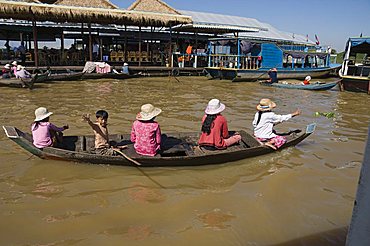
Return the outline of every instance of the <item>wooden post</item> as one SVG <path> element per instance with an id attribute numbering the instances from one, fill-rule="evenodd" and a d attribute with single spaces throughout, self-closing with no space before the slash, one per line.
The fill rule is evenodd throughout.
<path id="1" fill-rule="evenodd" d="M 169 54 L 168 58 L 170 63 L 169 66 L 172 67 L 173 67 L 173 63 L 172 60 L 174 59 L 171 59 L 172 55 L 172 23 L 170 26 L 170 35 L 169 44 L 170 42 L 169 50 Z"/>
<path id="2" fill-rule="evenodd" d="M 33 35 L 34 49 L 34 54 L 35 66 L 38 68 L 39 63 L 38 50 L 37 32 L 36 22 L 35 20 L 32 20 Z"/>
<path id="3" fill-rule="evenodd" d="M 125 62 L 129 61 L 127 59 L 127 25 L 125 25 L 125 30 L 124 35 L 125 33 L 124 42 L 124 62 Z"/>
<path id="4" fill-rule="evenodd" d="M 82 55 L 83 53 L 82 57 L 84 61 L 85 59 L 85 49 L 84 45 L 85 47 L 84 40 L 84 23 L 81 23 L 81 30 L 82 46 L 82 52 L 83 50 Z M 79 61 L 78 62 L 79 64 Z"/>
<path id="5" fill-rule="evenodd" d="M 103 40 L 100 36 L 99 41 L 99 49 L 100 61 L 103 61 Z"/>
<path id="6" fill-rule="evenodd" d="M 89 39 L 89 48 L 88 46 L 89 52 L 89 60 L 92 61 L 93 61 L 93 57 L 92 42 L 91 27 L 91 23 L 88 23 L 88 27 Z"/>
<path id="7" fill-rule="evenodd" d="M 65 61 L 64 52 L 65 47 L 64 46 L 64 32 L 62 29 L 61 38 L 61 60 L 60 60 L 63 64 L 67 61 Z"/>
<path id="8" fill-rule="evenodd" d="M 141 26 L 139 26 L 139 66 L 141 66 L 141 62 L 142 56 L 141 54 L 142 48 L 141 44 L 142 46 L 141 28 Z"/>

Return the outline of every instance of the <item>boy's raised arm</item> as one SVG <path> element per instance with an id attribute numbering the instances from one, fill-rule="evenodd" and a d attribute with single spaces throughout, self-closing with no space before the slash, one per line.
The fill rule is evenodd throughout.
<path id="1" fill-rule="evenodd" d="M 94 128 L 94 124 L 90 119 L 90 114 L 83 114 L 82 116 L 82 120 L 86 122 L 93 128 Z"/>

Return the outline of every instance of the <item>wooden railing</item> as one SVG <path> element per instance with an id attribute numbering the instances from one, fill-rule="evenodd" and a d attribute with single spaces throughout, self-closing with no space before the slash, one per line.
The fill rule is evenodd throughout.
<path id="1" fill-rule="evenodd" d="M 245 69 L 254 70 L 260 68 L 262 63 L 261 57 L 257 56 L 247 56 L 241 55 L 243 56 L 233 55 L 210 55 L 209 58 L 209 67 L 219 67 L 232 68 Z"/>

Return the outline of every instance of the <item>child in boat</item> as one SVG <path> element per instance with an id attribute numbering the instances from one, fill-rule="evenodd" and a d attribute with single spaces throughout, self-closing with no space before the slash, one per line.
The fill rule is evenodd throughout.
<path id="1" fill-rule="evenodd" d="M 95 153 L 97 154 L 110 156 L 114 156 L 117 154 L 116 153 L 112 147 L 109 142 L 109 135 L 107 126 L 108 118 L 108 112 L 104 110 L 98 110 L 96 113 L 96 121 L 95 123 L 90 120 L 90 115 L 88 114 L 84 114 L 82 115 L 82 119 L 88 123 L 90 125 L 94 132 L 95 138 Z"/>
<path id="2" fill-rule="evenodd" d="M 35 110 L 35 115 L 36 117 L 31 127 L 32 134 L 33 140 L 33 144 L 38 148 L 42 148 L 52 146 L 56 146 L 56 144 L 62 142 L 62 131 L 63 131 L 69 128 L 69 126 L 65 125 L 62 127 L 58 127 L 53 124 L 49 122 L 49 118 L 53 113 L 48 111 L 48 109 L 44 107 L 40 107 Z"/>
<path id="3" fill-rule="evenodd" d="M 131 136 L 131 140 L 134 144 L 134 147 L 137 153 L 142 155 L 149 156 L 154 156 L 160 151 L 161 139 L 161 132 L 159 124 L 155 121 L 155 117 L 159 115 L 163 111 L 159 108 L 155 107 L 151 104 L 145 104 L 141 106 L 141 112 L 137 113 L 136 119 L 133 123 L 132 127 Z"/>
<path id="4" fill-rule="evenodd" d="M 304 82 L 303 80 L 302 85 L 309 85 L 310 84 L 311 76 L 306 76 Z"/>
<path id="5" fill-rule="evenodd" d="M 205 110 L 205 114 L 202 120 L 202 126 L 201 130 L 202 132 L 200 138 L 198 142 L 199 146 L 201 146 L 210 149 L 226 149 L 227 147 L 237 143 L 241 140 L 241 136 L 237 133 L 231 136 L 229 134 L 227 123 L 227 121 L 225 117 L 220 114 L 225 109 L 225 105 L 217 99 L 213 99 L 209 101 L 209 102 Z"/>
<path id="6" fill-rule="evenodd" d="M 276 107 L 275 103 L 269 99 L 261 99 L 257 107 L 257 111 L 254 118 L 253 122 L 254 132 L 254 136 L 260 141 L 265 143 L 265 145 L 275 150 L 276 150 L 280 147 L 286 142 L 286 138 L 284 136 L 280 136 L 274 133 L 273 126 L 277 124 L 287 120 L 300 114 L 300 110 L 296 110 L 296 111 L 290 114 L 284 115 L 278 115 L 273 112 L 272 113 L 272 109 Z"/>

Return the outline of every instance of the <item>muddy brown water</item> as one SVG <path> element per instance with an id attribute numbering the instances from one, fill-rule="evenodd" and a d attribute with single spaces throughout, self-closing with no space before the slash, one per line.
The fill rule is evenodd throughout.
<path id="1" fill-rule="evenodd" d="M 114 133 L 126 133 L 130 131 L 132 122 L 143 103 L 151 103 L 163 109 L 163 113 L 157 117 L 163 132 L 186 131 L 198 131 L 205 106 L 210 98 L 218 98 L 228 106 L 223 114 L 228 120 L 230 129 L 252 130 L 251 123 L 259 98 L 268 97 L 277 103 L 276 112 L 286 114 L 300 107 L 302 115 L 276 127 L 281 131 L 299 128 L 312 122 L 317 122 L 316 132 L 298 146 L 267 155 L 224 164 L 199 167 L 153 168 L 144 168 L 145 175 L 134 167 L 82 164 L 70 162 L 42 160 L 32 156 L 7 138 L 2 131 L 0 135 L 0 245 L 7 245 L 244 245 L 344 245 L 348 226 L 350 221 L 364 151 L 370 116 L 370 97 L 363 93 L 340 92 L 337 87 L 328 91 L 316 92 L 265 87 L 254 83 L 232 83 L 228 81 L 211 80 L 201 77 L 179 77 L 179 82 L 172 78 L 145 78 L 119 81 L 113 80 L 63 82 L 38 85 L 33 91 L 7 88 L 1 88 L 1 125 L 13 125 L 23 130 L 28 130 L 34 118 L 34 110 L 40 106 L 47 106 L 53 113 L 50 120 L 57 125 L 70 124 L 66 135 L 91 134 L 88 125 L 80 120 L 82 113 L 93 113 L 100 108 L 109 111 L 109 132 Z M 315 112 L 335 112 L 335 118 L 316 117 Z"/>

